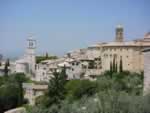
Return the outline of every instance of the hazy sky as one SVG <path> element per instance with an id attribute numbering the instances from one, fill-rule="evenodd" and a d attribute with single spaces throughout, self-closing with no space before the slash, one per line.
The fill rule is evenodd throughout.
<path id="1" fill-rule="evenodd" d="M 23 54 L 25 47 L 27 37 L 29 33 L 33 33 L 38 43 L 38 48 L 37 46 L 38 53 L 43 53 L 47 51 L 52 54 L 56 54 L 61 55 L 68 51 L 78 48 L 82 48 L 93 44 L 97 42 L 106 41 L 110 41 L 114 40 L 115 34 L 115 29 L 116 25 L 121 23 L 124 27 L 125 31 L 125 36 L 126 40 L 130 40 L 141 37 L 147 32 L 150 31 L 150 0 L 0 0 L 0 53 L 6 56 L 18 56 Z"/>

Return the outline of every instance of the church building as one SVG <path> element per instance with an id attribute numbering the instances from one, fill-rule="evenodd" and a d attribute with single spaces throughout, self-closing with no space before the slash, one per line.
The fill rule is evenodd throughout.
<path id="1" fill-rule="evenodd" d="M 35 51 L 36 49 L 36 40 L 31 37 L 33 36 L 29 36 L 29 38 L 27 40 L 27 45 L 25 54 L 22 58 L 18 59 L 15 63 L 15 72 L 20 73 L 24 73 L 31 76 L 31 75 L 34 76 L 35 74 L 35 69 L 36 63 L 35 59 L 36 55 Z"/>
<path id="2" fill-rule="evenodd" d="M 92 46 L 89 46 L 86 53 L 87 53 L 87 56 L 90 57 L 92 56 L 94 60 L 94 57 L 99 57 L 101 60 L 101 72 L 103 72 L 107 70 L 110 70 L 112 63 L 115 62 L 118 72 L 119 70 L 119 66 L 121 61 L 123 69 L 124 70 L 125 70 L 133 72 L 139 72 L 143 71 L 144 67 L 144 59 L 142 51 L 145 49 L 150 47 L 150 32 L 146 34 L 145 35 L 143 38 L 131 41 L 124 41 L 124 30 L 122 26 L 120 24 L 116 29 L 116 35 L 115 40 L 114 42 L 98 43 Z"/>

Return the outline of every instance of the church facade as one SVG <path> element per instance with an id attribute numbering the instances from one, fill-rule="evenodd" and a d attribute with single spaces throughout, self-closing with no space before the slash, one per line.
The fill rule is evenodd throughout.
<path id="1" fill-rule="evenodd" d="M 117 41 L 104 44 L 98 44 L 98 46 L 102 49 L 101 52 L 101 56 L 103 60 L 102 64 L 103 66 L 103 71 L 110 69 L 110 63 L 114 61 L 112 60 L 115 59 L 116 63 L 119 65 L 120 60 L 122 60 L 123 68 L 123 70 L 127 70 L 133 72 L 138 72 L 143 71 L 144 67 L 144 61 L 143 52 L 142 54 L 143 49 L 149 48 L 150 46 L 150 33 L 147 33 L 144 37 L 143 39 L 133 40 L 134 41 L 125 42 L 122 40 L 123 38 L 124 37 L 120 35 L 122 38 L 119 39 L 119 41 L 116 35 L 116 40 Z M 118 29 L 120 29 L 119 27 L 116 32 L 117 35 L 118 33 Z"/>

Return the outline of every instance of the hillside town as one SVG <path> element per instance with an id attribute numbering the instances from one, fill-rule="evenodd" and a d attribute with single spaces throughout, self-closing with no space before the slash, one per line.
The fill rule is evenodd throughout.
<path id="1" fill-rule="evenodd" d="M 150 113 L 150 20 L 150 0 L 0 0 L 0 113 Z"/>
<path id="2" fill-rule="evenodd" d="M 48 81 L 55 71 L 60 71 L 62 67 L 66 66 L 66 70 L 68 77 L 67 79 L 85 79 L 83 78 L 93 79 L 97 76 L 104 72 L 108 70 L 110 70 L 110 68 L 113 63 L 117 64 L 117 69 L 119 72 L 119 68 L 120 62 L 122 62 L 123 68 L 123 70 L 127 70 L 133 72 L 140 72 L 144 70 L 144 61 L 143 50 L 150 48 L 150 33 L 146 33 L 142 38 L 133 40 L 131 41 L 125 41 L 124 34 L 124 28 L 120 25 L 119 24 L 116 28 L 116 33 L 115 40 L 112 42 L 105 42 L 97 43 L 86 48 L 83 48 L 78 50 L 74 50 L 65 54 L 64 56 L 56 59 L 44 60 L 38 63 L 36 63 L 36 40 L 31 36 L 30 35 L 27 39 L 27 45 L 25 54 L 19 59 L 14 62 L 10 62 L 9 72 L 12 73 L 24 73 L 28 75 L 32 80 L 39 81 Z M 2 61 L 1 70 L 4 69 L 4 64 L 6 63 Z M 2 70 L 1 73 L 3 72 Z"/>
<path id="3" fill-rule="evenodd" d="M 83 48 L 78 50 L 74 50 L 65 54 L 63 57 L 61 57 L 53 59 L 48 59 L 42 60 L 39 62 L 36 61 L 37 56 L 36 49 L 36 39 L 32 37 L 34 36 L 29 36 L 27 39 L 27 45 L 26 49 L 25 54 L 15 61 L 10 61 L 9 62 L 8 71 L 9 74 L 14 73 L 23 73 L 32 80 L 41 83 L 43 82 L 48 83 L 50 79 L 54 76 L 54 72 L 61 72 L 61 71 L 65 66 L 67 76 L 67 80 L 75 80 L 79 79 L 82 80 L 86 79 L 93 80 L 91 81 L 96 80 L 97 76 L 98 76 L 105 72 L 111 69 L 114 64 L 116 67 L 116 71 L 123 71 L 121 70 L 139 73 L 143 71 L 144 71 L 144 77 L 145 75 L 144 84 L 144 91 L 146 94 L 146 91 L 150 89 L 149 84 L 150 84 L 149 71 L 149 58 L 150 50 L 149 52 L 150 44 L 150 32 L 145 34 L 142 38 L 133 40 L 131 41 L 125 41 L 126 39 L 124 36 L 124 30 L 123 26 L 119 25 L 118 25 L 115 30 L 116 33 L 115 40 L 111 42 L 105 42 L 97 43 L 86 48 Z M 30 104 L 33 105 L 35 104 L 35 98 L 41 95 L 43 95 L 45 90 L 49 87 L 45 84 L 23 83 L 23 86 L 25 93 L 24 97 L 28 99 Z M 2 59 L 2 54 L 0 58 L 1 63 L 0 68 L 0 76 L 4 75 L 5 63 L 9 61 L 6 61 L 4 62 Z M 48 57 L 48 55 L 44 57 Z"/>

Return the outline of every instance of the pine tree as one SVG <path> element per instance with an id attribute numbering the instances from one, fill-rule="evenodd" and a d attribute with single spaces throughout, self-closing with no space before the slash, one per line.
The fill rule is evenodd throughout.
<path id="1" fill-rule="evenodd" d="M 48 107 L 52 105 L 53 104 L 57 104 L 59 105 L 62 99 L 63 100 L 65 97 L 66 92 L 65 87 L 67 77 L 66 72 L 66 68 L 64 67 L 60 73 L 56 72 L 53 73 L 54 76 L 52 77 L 51 78 L 49 82 L 48 89 L 48 96 L 49 98 L 46 106 Z"/>

